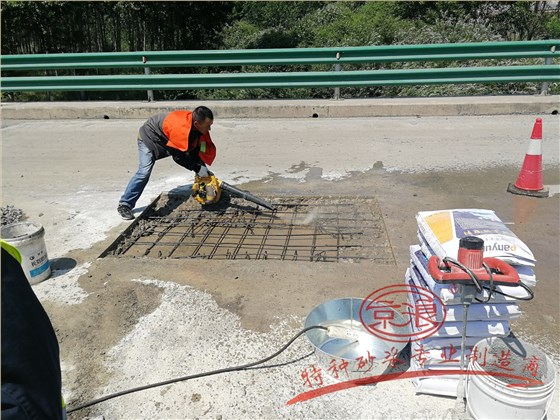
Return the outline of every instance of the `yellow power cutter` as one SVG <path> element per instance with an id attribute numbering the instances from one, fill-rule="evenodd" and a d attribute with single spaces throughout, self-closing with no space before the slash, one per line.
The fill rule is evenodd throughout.
<path id="1" fill-rule="evenodd" d="M 246 191 L 234 187 L 218 179 L 212 174 L 208 175 L 210 176 L 204 177 L 195 176 L 195 181 L 192 186 L 192 195 L 197 201 L 203 205 L 216 203 L 220 200 L 221 192 L 226 191 L 234 196 L 239 197 L 259 205 L 273 211 L 275 210 L 274 206 Z"/>

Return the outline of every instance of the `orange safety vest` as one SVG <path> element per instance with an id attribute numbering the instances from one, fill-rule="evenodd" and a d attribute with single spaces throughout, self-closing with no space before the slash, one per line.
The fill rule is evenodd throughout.
<path id="1" fill-rule="evenodd" d="M 192 128 L 192 111 L 177 110 L 170 113 L 166 116 L 162 124 L 162 130 L 168 140 L 166 145 L 181 151 L 187 151 L 189 144 L 189 135 Z M 216 148 L 211 139 L 209 132 L 201 135 L 198 142 L 200 159 L 207 165 L 211 165 L 216 156 Z"/>

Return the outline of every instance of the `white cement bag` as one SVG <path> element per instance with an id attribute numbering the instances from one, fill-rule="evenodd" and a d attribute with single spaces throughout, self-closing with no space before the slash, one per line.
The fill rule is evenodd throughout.
<path id="1" fill-rule="evenodd" d="M 456 348 L 460 348 L 462 339 L 459 337 L 429 337 L 422 340 L 416 341 L 420 344 L 424 345 L 424 349 L 441 349 L 452 345 Z M 469 347 L 473 347 L 480 341 L 480 337 L 470 337 L 466 336 L 465 345 Z"/>
<path id="2" fill-rule="evenodd" d="M 516 303 L 472 303 L 469 308 L 467 315 L 467 321 L 478 320 L 511 320 L 519 318 L 522 312 Z M 436 299 L 431 299 L 426 303 L 421 295 L 413 294 L 409 294 L 409 302 L 412 308 L 414 308 L 419 305 L 423 305 L 423 314 L 429 314 L 434 313 L 430 320 L 438 322 L 441 321 L 463 321 L 464 306 L 460 304 L 448 305 L 443 305 Z M 426 284 L 418 283 L 411 277 L 409 269 L 406 282 L 412 286 L 427 288 Z M 415 273 L 416 277 L 419 274 Z M 435 311 L 433 306 L 435 304 Z"/>
<path id="3" fill-rule="evenodd" d="M 446 337 L 461 337 L 463 321 L 444 321 L 437 331 L 431 331 L 434 327 L 435 322 L 429 315 L 429 313 L 423 312 L 422 315 L 423 322 L 411 322 L 411 327 L 414 333 L 419 336 L 423 336 L 429 334 L 429 338 Z M 474 337 L 505 336 L 509 334 L 510 328 L 508 320 L 473 320 L 467 322 L 467 336 Z M 417 303 L 411 303 L 412 307 L 416 311 L 418 311 Z"/>
<path id="4" fill-rule="evenodd" d="M 452 378 L 459 375 L 454 375 L 444 374 L 440 371 L 447 370 L 460 369 L 460 362 L 456 363 L 444 364 L 435 364 L 426 366 L 426 364 L 422 365 L 418 358 L 411 358 L 410 363 L 410 369 L 416 371 L 426 371 L 429 373 L 435 372 L 434 376 L 439 375 L 441 377 Z M 465 369 L 469 365 L 465 363 Z"/>
<path id="5" fill-rule="evenodd" d="M 461 350 L 461 346 L 449 345 L 443 347 L 439 349 L 427 349 L 422 343 L 414 342 L 411 345 L 411 360 L 415 360 L 422 366 L 434 366 L 451 369 L 460 366 L 460 361 L 462 352 Z M 465 368 L 467 364 L 473 347 L 469 346 L 466 346 L 465 353 Z"/>
<path id="6" fill-rule="evenodd" d="M 512 320 L 517 319 L 521 316 L 522 312 L 517 304 L 514 303 L 510 304 L 490 304 L 474 303 L 469 306 L 467 316 L 467 320 Z M 464 305 L 450 305 L 446 307 L 446 321 L 462 321 L 464 312 Z"/>
<path id="7" fill-rule="evenodd" d="M 417 230 L 417 237 L 419 241 L 419 245 L 424 255 L 428 258 L 436 254 L 434 251 L 427 242 L 420 231 L 421 230 Z"/>
<path id="8" fill-rule="evenodd" d="M 470 337 L 483 337 L 496 336 L 503 337 L 509 335 L 510 331 L 509 321 L 503 321 L 497 320 L 495 321 L 471 321 L 467 322 L 467 327 L 466 334 Z M 463 322 L 444 322 L 441 328 L 431 334 L 431 337 L 462 337 Z M 421 326 L 417 327 L 413 323 L 413 329 L 420 334 L 422 330 L 428 328 Z"/>
<path id="9" fill-rule="evenodd" d="M 453 379 L 438 377 L 424 377 L 420 378 L 413 378 L 412 382 L 415 387 L 415 392 L 418 394 L 425 394 L 442 396 L 455 397 L 457 396 L 457 389 L 459 378 Z"/>
<path id="10" fill-rule="evenodd" d="M 458 382 L 461 375 L 435 375 L 440 369 L 423 368 L 416 359 L 411 359 L 410 366 L 410 371 L 417 371 L 434 375 L 435 376 L 420 376 L 412 378 L 411 380 L 415 388 L 416 393 L 447 396 L 456 396 Z M 456 366 L 446 367 L 446 369 L 459 369 L 459 365 Z"/>
<path id="11" fill-rule="evenodd" d="M 447 256 L 457 259 L 459 239 L 468 236 L 476 236 L 484 240 L 484 256 L 499 258 L 509 263 L 523 265 L 535 266 L 535 257 L 530 250 L 497 216 L 494 211 L 481 209 L 454 209 L 452 210 L 420 211 L 416 216 L 418 227 L 422 235 L 438 257 L 443 258 Z"/>
<path id="12" fill-rule="evenodd" d="M 521 281 L 526 285 L 532 288 L 536 286 L 537 280 L 533 269 L 531 266 L 517 265 L 512 264 L 512 266 L 518 273 Z"/>

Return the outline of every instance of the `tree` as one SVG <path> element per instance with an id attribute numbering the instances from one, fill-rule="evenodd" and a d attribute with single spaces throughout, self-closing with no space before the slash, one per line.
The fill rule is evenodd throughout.
<path id="1" fill-rule="evenodd" d="M 138 51 L 287 48 L 351 46 L 545 39 L 560 37 L 560 6 L 558 2 L 483 2 L 443 2 L 421 1 L 405 2 L 375 1 L 242 1 L 238 2 L 190 1 L 20 1 L 6 0 L 1 2 L 1 54 L 21 54 Z M 505 93 L 522 89 L 534 93 L 534 84 L 523 86 L 426 86 L 419 88 L 378 87 L 344 88 L 344 94 L 349 96 L 408 95 L 425 95 L 449 92 Z M 228 98 L 331 97 L 332 89 L 262 89 L 202 91 L 161 92 L 165 99 L 184 98 Z M 272 67 L 230 68 L 194 68 L 152 69 L 153 73 L 162 72 L 287 71 L 326 70 L 328 66 L 279 66 Z M 144 96 L 143 92 L 89 92 L 87 97 L 98 99 L 134 99 Z M 345 65 L 343 70 L 410 67 L 416 63 L 396 63 L 392 64 Z M 138 73 L 138 69 L 58 71 L 54 74 Z M 55 92 L 48 95 L 54 99 L 75 98 L 75 92 Z M 421 64 L 435 67 L 450 64 L 439 62 Z M 22 96 L 42 98 L 47 95 L 34 93 Z"/>

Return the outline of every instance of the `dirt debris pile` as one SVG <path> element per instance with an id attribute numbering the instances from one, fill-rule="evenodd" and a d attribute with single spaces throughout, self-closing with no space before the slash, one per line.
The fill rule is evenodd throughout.
<path id="1" fill-rule="evenodd" d="M 26 217 L 22 210 L 12 205 L 8 205 L 0 208 L 2 212 L 1 217 L 1 225 L 3 226 L 19 222 L 25 219 Z"/>

